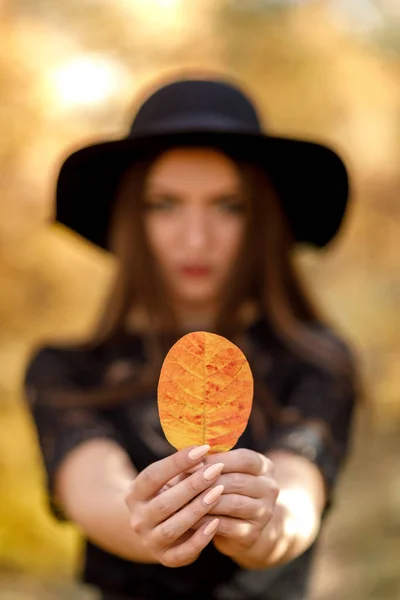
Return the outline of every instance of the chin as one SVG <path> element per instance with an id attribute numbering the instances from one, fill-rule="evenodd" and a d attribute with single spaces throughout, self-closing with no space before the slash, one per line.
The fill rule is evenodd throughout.
<path id="1" fill-rule="evenodd" d="M 202 306 L 207 304 L 214 303 L 218 295 L 214 287 L 211 290 L 210 286 L 200 286 L 191 286 L 190 289 L 184 289 L 180 290 L 179 296 L 184 303 Z"/>

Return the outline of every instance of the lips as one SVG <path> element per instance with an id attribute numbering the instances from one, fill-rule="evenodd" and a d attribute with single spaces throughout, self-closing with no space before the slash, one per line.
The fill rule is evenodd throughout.
<path id="1" fill-rule="evenodd" d="M 180 270 L 182 274 L 188 277 L 194 277 L 198 278 L 210 276 L 211 272 L 211 268 L 206 265 L 183 265 Z"/>

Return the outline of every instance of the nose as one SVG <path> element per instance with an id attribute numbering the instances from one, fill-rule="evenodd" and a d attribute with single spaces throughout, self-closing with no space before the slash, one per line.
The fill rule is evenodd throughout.
<path id="1" fill-rule="evenodd" d="M 204 249 L 208 246 L 210 230 L 206 212 L 200 209 L 188 210 L 183 225 L 182 238 L 184 241 L 187 249 L 193 251 L 199 251 Z"/>

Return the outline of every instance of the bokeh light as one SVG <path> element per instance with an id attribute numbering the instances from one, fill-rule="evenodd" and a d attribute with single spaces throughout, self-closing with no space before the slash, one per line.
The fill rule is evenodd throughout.
<path id="1" fill-rule="evenodd" d="M 57 103 L 66 106 L 88 106 L 107 101 L 122 91 L 126 84 L 127 75 L 121 66 L 109 59 L 100 56 L 82 55 L 69 60 L 56 68 L 49 74 L 49 81 L 53 88 Z"/>

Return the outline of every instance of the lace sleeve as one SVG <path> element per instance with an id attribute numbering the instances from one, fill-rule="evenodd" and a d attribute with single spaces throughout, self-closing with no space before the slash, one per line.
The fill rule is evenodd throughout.
<path id="1" fill-rule="evenodd" d="M 49 348 L 43 348 L 32 359 L 28 365 L 24 381 L 25 393 L 29 409 L 32 415 L 35 428 L 45 470 L 49 504 L 52 512 L 59 520 L 67 520 L 61 508 L 54 497 L 54 482 L 56 474 L 61 464 L 68 454 L 80 444 L 88 440 L 102 438 L 111 439 L 118 441 L 116 432 L 110 423 L 102 418 L 98 411 L 91 408 L 60 407 L 51 403 L 51 394 L 60 389 L 72 391 L 79 388 L 74 371 L 74 366 L 69 359 L 68 351 Z M 45 394 L 46 402 L 42 401 Z"/>
<path id="2" fill-rule="evenodd" d="M 357 391 L 354 377 L 341 377 L 314 369 L 305 369 L 303 373 L 298 376 L 292 387 L 288 402 L 284 411 L 284 419 L 273 427 L 268 440 L 268 450 L 275 449 L 280 449 L 289 451 L 305 457 L 318 466 L 324 478 L 328 493 L 328 506 L 331 505 L 334 486 L 344 460 L 347 455 Z"/>

